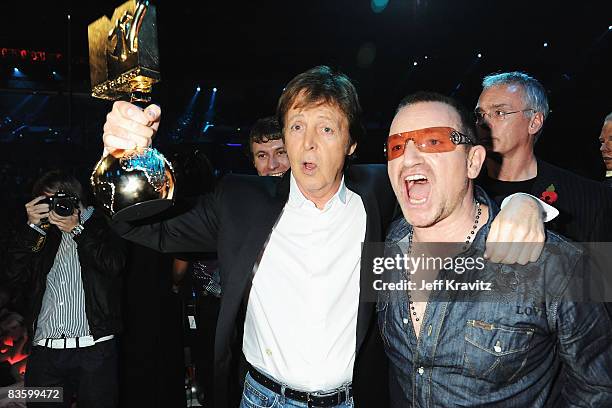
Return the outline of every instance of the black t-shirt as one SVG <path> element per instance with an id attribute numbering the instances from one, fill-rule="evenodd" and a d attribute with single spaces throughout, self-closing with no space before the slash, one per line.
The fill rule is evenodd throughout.
<path id="1" fill-rule="evenodd" d="M 535 179 L 535 178 L 522 181 L 502 181 L 493 179 L 482 173 L 478 179 L 478 183 L 493 200 L 500 206 L 504 198 L 512 194 L 520 192 L 531 194 Z"/>

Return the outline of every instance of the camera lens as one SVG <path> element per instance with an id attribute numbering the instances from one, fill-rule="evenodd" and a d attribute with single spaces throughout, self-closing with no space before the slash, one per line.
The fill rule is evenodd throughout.
<path id="1" fill-rule="evenodd" d="M 73 214 L 75 208 L 71 199 L 67 198 L 60 198 L 55 200 L 54 211 L 59 215 L 64 217 L 69 216 Z"/>

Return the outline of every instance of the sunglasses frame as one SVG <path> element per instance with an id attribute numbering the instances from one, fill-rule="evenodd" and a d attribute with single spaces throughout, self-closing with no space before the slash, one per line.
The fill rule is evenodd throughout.
<path id="1" fill-rule="evenodd" d="M 387 161 L 391 161 L 388 156 L 388 141 L 390 137 L 395 136 L 401 136 L 405 134 L 410 133 L 428 131 L 432 129 L 443 129 L 449 131 L 449 139 L 455 146 L 463 144 L 477 145 L 473 138 L 458 131 L 451 127 L 430 127 L 411 131 L 407 132 L 402 132 L 394 134 L 388 136 L 384 144 L 384 148 L 383 150 Z M 432 153 L 430 152 L 424 152 L 415 144 L 415 145 L 420 152 L 425 153 Z M 414 139 L 406 139 L 406 143 L 410 140 L 414 141 Z M 454 149 L 449 151 L 456 150 Z"/>

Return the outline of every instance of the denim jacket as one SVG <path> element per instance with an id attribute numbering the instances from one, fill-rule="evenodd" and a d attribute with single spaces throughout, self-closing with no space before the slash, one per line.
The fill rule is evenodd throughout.
<path id="1" fill-rule="evenodd" d="M 386 351 L 390 359 L 391 397 L 394 406 L 419 408 L 446 407 L 612 407 L 612 322 L 602 303 L 581 302 L 567 295 L 574 289 L 582 253 L 578 246 L 549 231 L 544 249 L 537 262 L 525 266 L 496 264 L 485 261 L 483 269 L 460 274 L 450 268 L 439 270 L 438 279 L 448 280 L 492 282 L 496 294 L 483 290 L 443 292 L 432 291 L 423 317 L 420 335 L 417 339 L 409 312 L 408 296 L 406 290 L 388 290 L 378 291 L 377 316 Z M 476 235 L 470 247 L 458 257 L 482 257 L 491 221 L 499 211 L 495 203 L 478 187 L 475 193 L 478 201 L 489 206 L 489 220 Z M 385 244 L 385 257 L 393 257 L 402 252 L 399 243 L 406 239 L 412 227 L 402 218 L 391 225 Z M 390 282 L 402 280 L 405 270 L 385 270 L 384 281 Z M 558 379 L 563 367 L 563 380 Z"/>

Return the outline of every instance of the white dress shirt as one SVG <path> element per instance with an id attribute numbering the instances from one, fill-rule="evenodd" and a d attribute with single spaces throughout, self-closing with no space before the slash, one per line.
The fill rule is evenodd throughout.
<path id="1" fill-rule="evenodd" d="M 304 197 L 291 173 L 289 198 L 277 223 L 270 236 L 255 274 L 248 301 L 244 328 L 243 351 L 249 363 L 277 381 L 295 389 L 306 391 L 322 391 L 331 390 L 351 382 L 356 352 L 356 332 L 359 295 L 361 246 L 366 233 L 366 212 L 360 196 L 346 188 L 343 178 L 338 191 L 321 210 Z"/>

